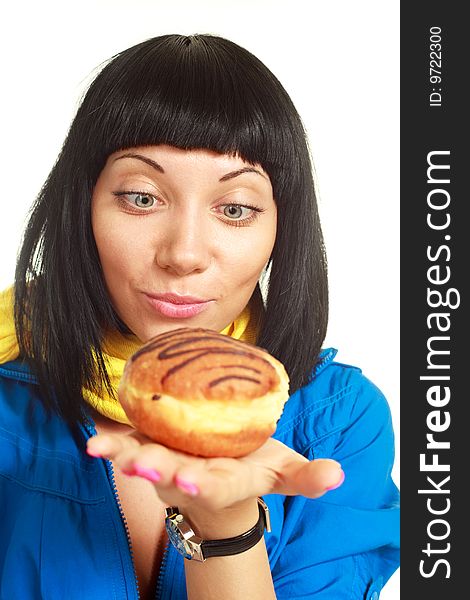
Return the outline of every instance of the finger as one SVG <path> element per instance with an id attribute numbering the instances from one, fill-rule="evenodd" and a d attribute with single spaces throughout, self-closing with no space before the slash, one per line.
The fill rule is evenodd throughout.
<path id="1" fill-rule="evenodd" d="M 212 459 L 205 461 L 189 462 L 181 465 L 175 474 L 174 481 L 179 490 L 187 497 L 197 497 L 198 505 L 213 510 L 219 510 L 245 499 L 266 493 L 273 485 L 269 482 L 263 483 L 262 479 L 257 474 L 257 469 L 253 469 L 253 466 L 234 459 Z"/>
<path id="2" fill-rule="evenodd" d="M 113 459 L 121 452 L 127 449 L 138 447 L 141 443 L 137 437 L 133 435 L 113 434 L 99 434 L 87 440 L 87 453 L 91 456 Z"/>
<path id="3" fill-rule="evenodd" d="M 139 476 L 149 480 L 154 484 L 156 492 L 162 501 L 169 505 L 176 505 L 183 508 L 194 500 L 203 484 L 199 483 L 203 480 L 202 475 L 205 469 L 206 459 L 177 451 L 172 450 L 158 444 L 152 443 L 124 451 L 116 457 L 115 463 L 125 474 Z M 200 482 L 196 484 L 178 478 L 178 472 L 190 468 L 191 479 Z"/>
<path id="4" fill-rule="evenodd" d="M 318 459 L 308 462 L 300 462 L 296 460 L 291 461 L 284 466 L 280 474 L 281 476 L 276 487 L 276 493 L 280 493 L 286 495 L 300 495 L 311 498 L 316 498 L 321 496 L 342 484 L 344 480 L 344 473 L 339 463 L 330 459 Z"/>
<path id="5" fill-rule="evenodd" d="M 172 486 L 175 473 L 182 462 L 188 459 L 183 454 L 171 450 L 159 444 L 151 443 L 128 449 L 116 456 L 116 465 L 123 470 L 126 474 L 139 476 L 148 479 L 154 483 L 159 483 L 160 486 Z"/>

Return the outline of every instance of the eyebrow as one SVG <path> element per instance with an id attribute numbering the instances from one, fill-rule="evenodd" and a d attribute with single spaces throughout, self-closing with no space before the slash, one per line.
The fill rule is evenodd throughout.
<path id="1" fill-rule="evenodd" d="M 145 156 L 139 154 L 131 153 L 127 153 L 116 158 L 114 162 L 121 159 L 128 158 L 132 158 L 137 159 L 147 164 L 155 169 L 161 173 L 165 173 L 164 169 L 160 164 L 153 160 Z"/>
<path id="2" fill-rule="evenodd" d="M 127 158 L 131 158 L 139 160 L 147 164 L 156 170 L 161 173 L 165 173 L 165 171 L 161 165 L 155 161 L 146 156 L 139 154 L 131 153 L 127 153 L 116 158 L 114 162 L 121 159 Z M 243 168 L 232 171 L 222 176 L 219 180 L 219 182 L 224 182 L 239 176 L 245 173 L 255 173 L 265 178 L 267 177 L 260 171 L 254 167 L 243 167 Z"/>
<path id="3" fill-rule="evenodd" d="M 260 171 L 254 167 L 245 167 L 228 173 L 223 176 L 219 179 L 219 182 L 223 182 L 234 178 L 242 174 L 247 173 L 256 173 L 264 178 L 266 178 L 264 174 Z"/>

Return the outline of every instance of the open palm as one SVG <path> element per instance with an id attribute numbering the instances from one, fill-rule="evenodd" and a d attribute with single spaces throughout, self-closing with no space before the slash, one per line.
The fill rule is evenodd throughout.
<path id="1" fill-rule="evenodd" d="M 273 493 L 287 495 L 301 495 L 311 498 L 319 497 L 340 483 L 345 477 L 338 462 L 327 459 L 309 460 L 275 439 L 271 438 L 255 451 L 241 458 L 203 458 L 176 451 L 155 443 L 143 434 L 136 431 L 129 434 L 100 434 L 88 440 L 88 451 L 91 455 L 108 458 L 125 473 L 145 477 L 153 482 L 162 501 L 182 507 L 189 502 L 196 502 L 205 510 L 222 510 L 246 499 Z"/>

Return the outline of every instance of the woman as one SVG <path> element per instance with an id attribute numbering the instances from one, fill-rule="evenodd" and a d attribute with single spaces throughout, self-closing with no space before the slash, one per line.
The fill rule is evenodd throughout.
<path id="1" fill-rule="evenodd" d="M 393 433 L 388 405 L 379 390 L 354 367 L 333 363 L 335 349 L 321 350 L 327 324 L 326 262 L 314 191 L 310 158 L 301 121 L 287 93 L 268 69 L 247 51 L 220 37 L 168 35 L 148 40 L 116 55 L 95 78 L 81 104 L 56 163 L 34 206 L 19 256 L 14 289 L 3 292 L 0 344 L 1 459 L 0 500 L 4 516 L 0 546 L 0 597 L 9 598 L 224 598 L 374 598 L 398 565 L 398 492 L 390 477 L 393 460 Z M 262 346 L 283 362 L 290 377 L 291 394 L 272 440 L 245 458 L 203 460 L 162 447 L 132 429 L 114 394 L 126 359 L 152 336 L 184 326 L 209 328 Z M 262 496 L 269 507 L 272 529 L 248 549 L 209 558 L 204 562 L 184 559 L 167 539 L 164 508 L 175 505 L 198 536 L 206 541 L 225 540 L 247 533 L 263 519 L 257 498 Z"/>

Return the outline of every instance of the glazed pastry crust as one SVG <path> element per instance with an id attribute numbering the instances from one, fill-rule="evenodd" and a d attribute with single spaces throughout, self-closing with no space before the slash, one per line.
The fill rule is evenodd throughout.
<path id="1" fill-rule="evenodd" d="M 184 328 L 165 333 L 149 341 L 127 361 L 118 391 L 120 402 L 134 427 L 155 441 L 169 447 L 192 454 L 208 457 L 222 456 L 237 457 L 248 454 L 263 444 L 274 432 L 288 395 L 289 379 L 283 365 L 263 349 L 206 329 Z"/>

